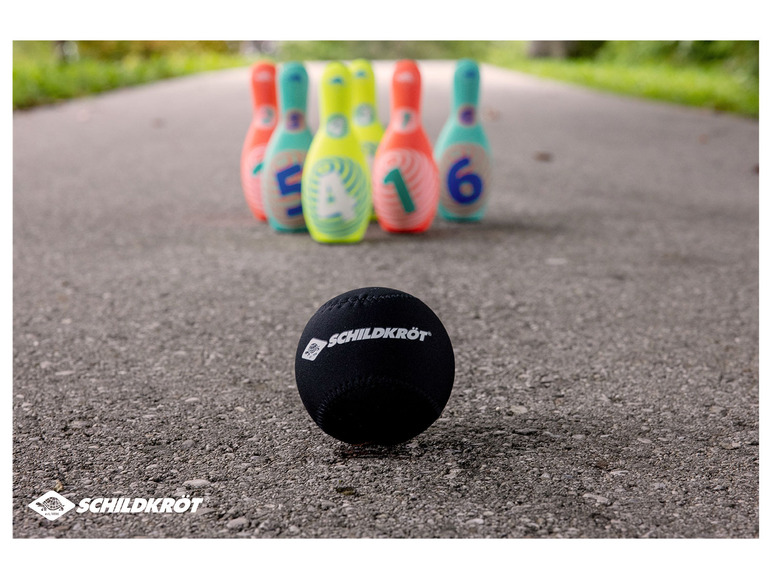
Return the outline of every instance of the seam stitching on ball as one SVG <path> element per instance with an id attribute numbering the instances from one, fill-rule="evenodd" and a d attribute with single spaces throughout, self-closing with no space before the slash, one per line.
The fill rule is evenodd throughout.
<path id="1" fill-rule="evenodd" d="M 382 300 L 398 298 L 403 299 L 418 299 L 408 294 L 386 294 L 384 295 L 374 296 L 368 295 L 352 296 L 345 299 L 344 300 L 334 301 L 321 307 L 317 313 L 324 313 L 331 309 L 354 306 L 364 302 L 377 302 Z"/>
<path id="2" fill-rule="evenodd" d="M 317 423 L 323 422 L 322 417 L 325 413 L 329 404 L 336 398 L 352 388 L 361 384 L 366 384 L 372 380 L 372 377 L 358 376 L 339 385 L 325 396 L 317 408 L 315 419 Z M 429 402 L 435 414 L 439 417 L 444 407 L 440 406 L 432 395 L 417 388 L 408 382 L 397 379 L 388 379 L 399 385 L 408 388 Z"/>

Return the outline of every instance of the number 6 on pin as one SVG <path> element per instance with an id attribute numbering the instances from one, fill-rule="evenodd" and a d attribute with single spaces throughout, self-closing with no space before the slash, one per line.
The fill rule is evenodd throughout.
<path id="1" fill-rule="evenodd" d="M 491 150 L 485 131 L 479 120 L 478 110 L 480 74 L 476 62 L 468 59 L 458 60 L 454 77 L 454 88 L 451 113 L 442 130 L 435 145 L 434 156 L 439 168 L 440 180 L 440 191 L 439 214 L 445 219 L 453 221 L 476 221 L 482 218 L 486 209 L 491 183 Z"/>

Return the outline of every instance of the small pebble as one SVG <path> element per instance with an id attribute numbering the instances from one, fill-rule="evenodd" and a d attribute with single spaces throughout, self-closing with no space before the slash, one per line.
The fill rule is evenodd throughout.
<path id="1" fill-rule="evenodd" d="M 726 441 L 728 442 L 722 442 L 719 446 L 724 449 L 728 450 L 732 450 L 740 448 L 742 446 L 741 443 L 737 442 L 730 442 Z"/>
<path id="2" fill-rule="evenodd" d="M 517 434 L 526 436 L 535 434 L 539 431 L 538 430 L 533 428 L 523 428 L 525 429 L 520 429 L 513 431 Z"/>
<path id="3" fill-rule="evenodd" d="M 596 504 L 610 504 L 611 501 L 607 497 L 590 493 L 585 493 L 582 497 L 584 498 L 596 500 Z"/>
<path id="4" fill-rule="evenodd" d="M 235 519 L 230 520 L 226 525 L 227 528 L 233 530 L 238 530 L 248 526 L 249 522 L 245 517 L 240 517 Z"/>
<path id="5" fill-rule="evenodd" d="M 206 487 L 211 485 L 211 482 L 205 479 L 191 479 L 183 483 L 184 486 L 190 488 L 201 488 Z"/>

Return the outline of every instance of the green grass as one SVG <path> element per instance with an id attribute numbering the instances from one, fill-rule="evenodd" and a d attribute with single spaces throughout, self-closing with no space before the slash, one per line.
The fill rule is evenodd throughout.
<path id="1" fill-rule="evenodd" d="M 286 41 L 278 44 L 274 60 L 331 60 L 407 58 L 424 59 L 453 59 L 466 57 L 534 75 L 617 93 L 728 112 L 759 118 L 758 45 L 751 42 L 607 42 L 591 59 L 528 59 L 525 42 L 507 41 Z M 79 43 L 80 59 L 67 63 L 57 61 L 50 41 L 14 41 L 13 46 L 13 108 L 21 109 L 121 87 L 204 71 L 247 65 L 258 56 L 247 57 L 234 53 L 234 46 L 224 42 L 135 42 L 119 41 Z"/>
<path id="2" fill-rule="evenodd" d="M 13 69 L 13 109 L 22 109 L 101 92 L 121 87 L 130 86 L 193 73 L 245 65 L 249 61 L 240 55 L 211 51 L 192 51 L 181 48 L 147 55 L 130 52 L 116 59 L 106 59 L 86 54 L 74 62 L 58 62 L 49 42 L 36 41 L 14 42 Z"/>
<path id="3" fill-rule="evenodd" d="M 670 62 L 638 62 L 587 60 L 528 59 L 514 51 L 507 51 L 501 47 L 495 47 L 488 56 L 487 62 L 533 75 L 576 84 L 610 92 L 733 113 L 756 118 L 759 114 L 759 80 L 744 70 L 728 70 L 719 64 L 674 64 Z"/>

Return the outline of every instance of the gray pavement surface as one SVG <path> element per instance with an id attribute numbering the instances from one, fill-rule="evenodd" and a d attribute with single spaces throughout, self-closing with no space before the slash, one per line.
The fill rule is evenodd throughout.
<path id="1" fill-rule="evenodd" d="M 192 76 L 13 115 L 13 537 L 757 537 L 759 533 L 759 123 L 731 116 L 609 95 L 482 66 L 482 116 L 494 153 L 494 188 L 487 218 L 477 225 L 438 221 L 423 235 L 388 235 L 372 223 L 361 245 L 319 246 L 306 235 L 281 235 L 252 219 L 239 185 L 238 156 L 251 113 L 247 69 Z M 457 366 L 454 390 L 441 418 L 420 436 L 398 447 L 350 447 L 323 434 L 306 414 L 294 385 L 293 357 L 304 324 L 324 301 L 347 290 L 372 284 L 397 288 L 421 298 L 439 315 L 453 340 Z M 26 506 L 51 489 L 74 502 L 96 497 L 203 498 L 196 513 L 68 513 L 51 522 Z M 453 62 L 422 62 L 425 127 L 434 142 L 449 112 Z M 388 120 L 391 62 L 377 62 L 381 119 Z M 310 124 L 318 125 L 315 83 L 322 65 L 311 62 Z"/>

